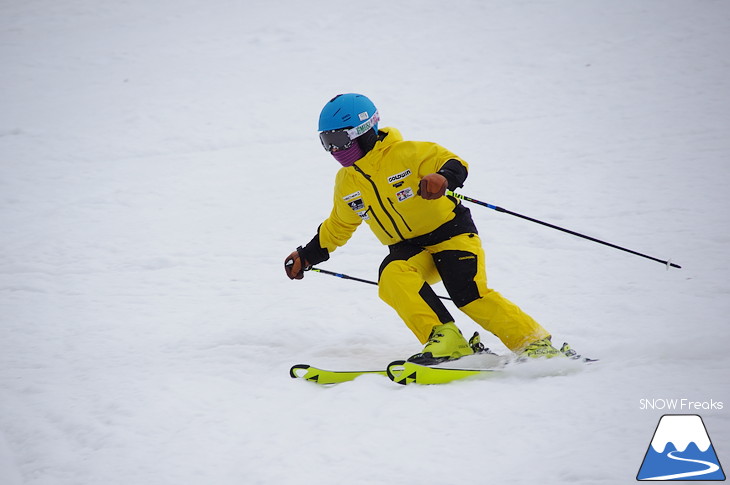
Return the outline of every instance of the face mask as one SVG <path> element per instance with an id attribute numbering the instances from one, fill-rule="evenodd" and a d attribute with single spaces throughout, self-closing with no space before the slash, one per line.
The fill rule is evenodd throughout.
<path id="1" fill-rule="evenodd" d="M 350 147 L 342 150 L 334 150 L 330 152 L 333 156 L 342 166 L 347 167 L 351 166 L 358 160 L 364 156 L 364 154 L 360 146 L 356 141 Z"/>

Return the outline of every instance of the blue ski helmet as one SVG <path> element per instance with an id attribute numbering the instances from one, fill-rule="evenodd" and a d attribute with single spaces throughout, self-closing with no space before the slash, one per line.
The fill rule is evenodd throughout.
<path id="1" fill-rule="evenodd" d="M 344 128 L 354 128 L 362 125 L 373 117 L 377 111 L 376 107 L 370 99 L 363 95 L 352 93 L 338 95 L 329 101 L 322 110 L 319 119 L 319 132 L 343 129 Z M 378 127 L 376 118 L 372 127 L 377 131 Z"/>

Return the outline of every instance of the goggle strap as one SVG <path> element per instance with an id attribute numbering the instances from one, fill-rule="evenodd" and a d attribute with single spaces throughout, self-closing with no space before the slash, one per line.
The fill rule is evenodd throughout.
<path id="1" fill-rule="evenodd" d="M 351 129 L 345 130 L 349 138 L 353 140 L 360 136 L 375 126 L 379 121 L 379 114 L 377 110 L 376 110 L 372 117 L 363 123 Z"/>

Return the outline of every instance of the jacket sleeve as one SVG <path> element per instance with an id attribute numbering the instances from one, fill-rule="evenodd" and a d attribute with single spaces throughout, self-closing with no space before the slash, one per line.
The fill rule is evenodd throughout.
<path id="1" fill-rule="evenodd" d="M 468 171 L 466 166 L 462 164 L 459 160 L 452 158 L 447 161 L 437 172 L 445 177 L 448 182 L 448 189 L 453 191 L 458 188 L 462 187 L 468 175 Z"/>
<path id="2" fill-rule="evenodd" d="M 329 259 L 329 251 L 321 246 L 319 238 L 319 227 L 317 233 L 304 247 L 297 248 L 304 260 L 310 265 L 315 265 L 320 263 Z"/>
<path id="3" fill-rule="evenodd" d="M 433 173 L 438 173 L 446 177 L 448 184 L 448 188 L 451 190 L 462 187 L 468 175 L 468 164 L 449 150 L 435 143 L 427 142 L 407 142 L 403 143 L 404 147 L 403 155 L 410 158 L 418 163 L 418 175 L 419 179 Z"/>
<path id="4" fill-rule="evenodd" d="M 344 245 L 351 237 L 362 221 L 359 215 L 354 211 L 342 200 L 335 200 L 330 216 L 323 222 L 319 228 L 318 233 L 321 247 L 331 252 L 337 248 Z"/>
<path id="5" fill-rule="evenodd" d="M 319 227 L 317 233 L 307 245 L 302 248 L 303 255 L 310 265 L 314 265 L 329 259 L 329 254 L 334 251 L 337 247 L 343 246 L 350 238 L 362 221 L 360 217 L 345 204 L 335 200 L 334 206 L 330 215 Z"/>

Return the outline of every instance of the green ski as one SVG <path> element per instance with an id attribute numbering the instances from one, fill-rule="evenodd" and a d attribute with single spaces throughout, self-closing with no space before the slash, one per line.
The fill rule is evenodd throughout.
<path id="1" fill-rule="evenodd" d="M 387 375 L 394 383 L 405 385 L 414 383 L 424 385 L 439 384 L 443 384 L 462 379 L 480 379 L 495 376 L 499 373 L 500 368 L 488 369 L 462 369 L 426 366 L 402 360 L 398 360 L 389 364 L 387 368 Z"/>
<path id="2" fill-rule="evenodd" d="M 426 385 L 435 384 L 442 384 L 467 378 L 482 378 L 491 376 L 500 369 L 456 369 L 425 366 L 402 360 L 397 360 L 388 365 L 386 370 L 352 371 L 334 371 L 322 369 L 304 364 L 295 365 L 290 370 L 290 377 L 302 379 L 322 385 L 331 385 L 351 381 L 363 375 L 379 375 L 388 376 L 393 382 L 404 385 L 413 383 Z"/>
<path id="3" fill-rule="evenodd" d="M 322 385 L 336 384 L 353 380 L 363 375 L 380 375 L 387 376 L 387 370 L 361 371 L 334 371 L 326 370 L 303 364 L 299 364 L 293 366 L 290 370 L 290 376 L 293 378 L 299 378 Z"/>

